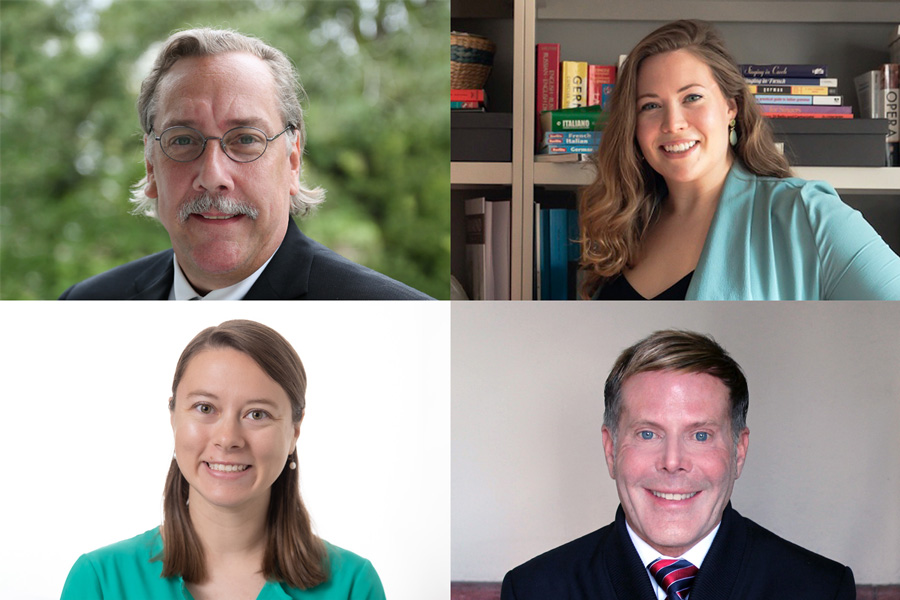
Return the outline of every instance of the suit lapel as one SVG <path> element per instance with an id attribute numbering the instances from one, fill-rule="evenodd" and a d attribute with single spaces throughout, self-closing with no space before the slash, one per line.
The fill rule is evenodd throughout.
<path id="1" fill-rule="evenodd" d="M 627 532 L 624 512 L 620 504 L 616 514 L 613 534 L 608 537 L 607 546 L 602 553 L 605 570 L 609 577 L 617 599 L 622 600 L 656 600 L 647 572 Z"/>
<path id="2" fill-rule="evenodd" d="M 244 300 L 299 299 L 309 291 L 309 280 L 313 254 L 310 240 L 304 236 L 292 219 L 289 219 L 287 231 L 281 244 L 266 268 L 248 292 Z"/>
<path id="3" fill-rule="evenodd" d="M 174 282 L 174 275 L 173 250 L 158 253 L 153 259 L 133 282 L 134 292 L 128 299 L 133 300 L 167 300 Z"/>
<path id="4" fill-rule="evenodd" d="M 747 534 L 743 519 L 731 506 L 730 501 L 724 510 L 721 524 L 708 553 L 694 581 L 689 600 L 724 600 L 732 598 L 741 588 L 737 583 L 742 576 L 742 566 L 747 549 Z"/>

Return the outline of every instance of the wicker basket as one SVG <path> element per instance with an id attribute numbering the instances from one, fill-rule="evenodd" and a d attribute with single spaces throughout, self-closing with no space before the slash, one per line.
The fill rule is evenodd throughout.
<path id="1" fill-rule="evenodd" d="M 467 33 L 451 32 L 451 89 L 482 89 L 489 75 L 493 61 L 493 56 L 496 48 L 494 43 L 484 37 Z"/>

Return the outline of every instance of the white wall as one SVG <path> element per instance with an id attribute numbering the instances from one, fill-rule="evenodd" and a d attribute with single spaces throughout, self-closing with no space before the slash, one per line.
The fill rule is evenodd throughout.
<path id="1" fill-rule="evenodd" d="M 611 522 L 619 500 L 604 463 L 601 436 L 604 381 L 619 351 L 655 330 L 674 326 L 712 334 L 744 368 L 750 387 L 749 427 L 751 432 L 748 458 L 732 497 L 735 509 L 785 538 L 852 567 L 859 584 L 900 583 L 900 307 L 899 303 L 454 303 L 452 307 L 452 448 L 451 579 L 462 581 L 499 581 L 507 570 L 536 555 Z"/>
<path id="2" fill-rule="evenodd" d="M 253 318 L 276 329 L 292 343 L 303 361 L 308 375 L 307 412 L 298 442 L 302 493 L 321 537 L 372 560 L 391 599 L 447 598 L 449 585 L 449 303 L 20 303 L 4 302 L 0 316 L 0 392 L 4 410 L 0 449 L 4 467 L 0 513 L 4 528 L 0 548 L 0 597 L 21 600 L 58 598 L 69 569 L 80 554 L 148 530 L 161 522 L 161 494 L 173 448 L 167 405 L 175 363 L 185 345 L 199 330 L 232 318 Z"/>

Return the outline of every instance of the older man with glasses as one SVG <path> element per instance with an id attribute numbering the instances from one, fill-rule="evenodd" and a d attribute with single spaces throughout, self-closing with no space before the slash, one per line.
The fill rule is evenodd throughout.
<path id="1" fill-rule="evenodd" d="M 283 53 L 258 40 L 231 31 L 196 29 L 176 33 L 166 41 L 141 89 L 137 105 L 144 134 L 146 177 L 135 186 L 132 199 L 136 211 L 159 219 L 170 236 L 173 248 L 129 263 L 71 286 L 60 299 L 428 299 L 423 293 L 348 260 L 305 236 L 291 220 L 291 215 L 304 216 L 323 200 L 324 191 L 305 187 L 301 175 L 305 130 L 298 94 L 302 92 L 293 65 Z"/>

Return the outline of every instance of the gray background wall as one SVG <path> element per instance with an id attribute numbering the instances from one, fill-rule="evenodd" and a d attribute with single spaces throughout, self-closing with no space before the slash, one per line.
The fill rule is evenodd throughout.
<path id="1" fill-rule="evenodd" d="M 507 570 L 540 553 L 610 523 L 619 501 L 604 464 L 600 431 L 603 413 L 602 386 L 618 352 L 654 330 L 676 326 L 711 333 L 744 368 L 750 387 L 750 447 L 747 461 L 732 498 L 735 509 L 781 536 L 852 567 L 858 584 L 900 583 L 900 368 L 900 306 L 895 303 L 694 303 L 629 304 L 555 303 L 452 303 L 451 579 L 455 581 L 499 581 Z"/>

